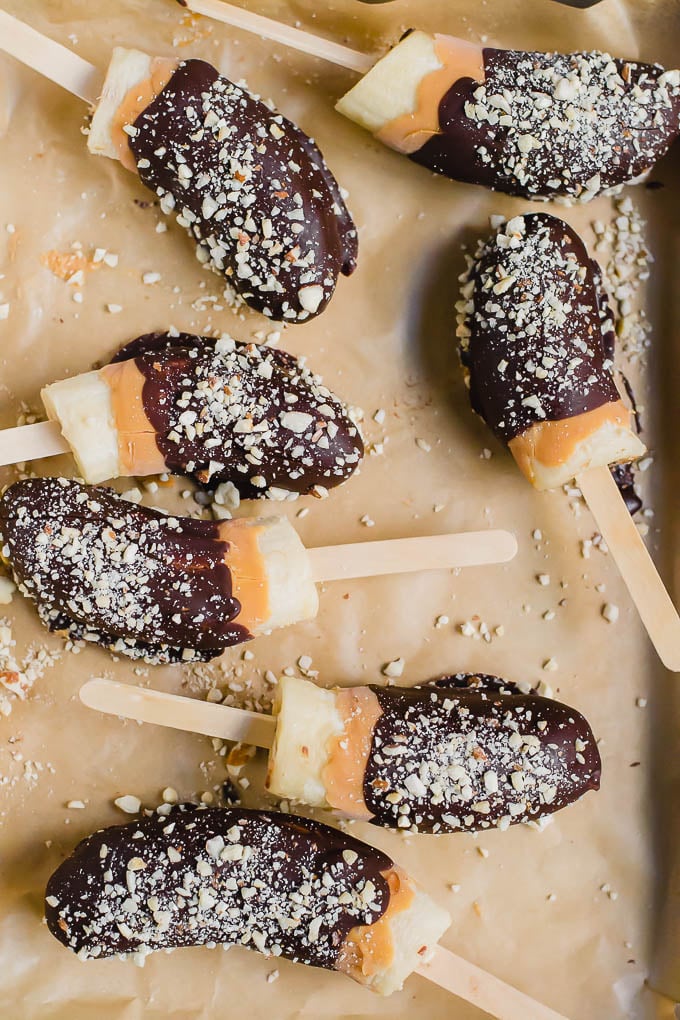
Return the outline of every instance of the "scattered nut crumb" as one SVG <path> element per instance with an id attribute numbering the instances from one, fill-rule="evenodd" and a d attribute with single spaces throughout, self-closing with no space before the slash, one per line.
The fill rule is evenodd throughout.
<path id="1" fill-rule="evenodd" d="M 138 797 L 131 795 L 124 795 L 114 800 L 114 803 L 119 809 L 128 814 L 138 814 L 141 808 L 141 802 Z"/>
<path id="2" fill-rule="evenodd" d="M 404 659 L 400 657 L 385 664 L 382 668 L 382 672 L 386 677 L 395 678 L 401 677 L 404 671 L 405 663 Z"/>

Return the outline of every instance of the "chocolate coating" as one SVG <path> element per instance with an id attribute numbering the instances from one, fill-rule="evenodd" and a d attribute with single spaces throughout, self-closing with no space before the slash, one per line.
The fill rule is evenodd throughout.
<path id="1" fill-rule="evenodd" d="M 384 914 L 391 894 L 383 874 L 393 863 L 384 853 L 325 825 L 291 815 L 237 808 L 204 809 L 185 806 L 169 813 L 102 830 L 82 841 L 51 877 L 47 885 L 45 910 L 48 928 L 59 941 L 85 959 L 207 944 L 237 944 L 260 952 L 327 969 L 334 969 L 345 937 L 354 926 L 372 924 Z"/>
<path id="2" fill-rule="evenodd" d="M 346 406 L 323 385 L 320 378 L 286 352 L 234 341 L 227 337 L 219 340 L 185 334 L 154 333 L 141 336 L 122 349 L 113 360 L 134 359 L 145 380 L 142 393 L 143 407 L 155 431 L 157 444 L 171 473 L 192 475 L 200 484 L 213 487 L 230 480 L 244 498 L 271 494 L 271 488 L 307 493 L 319 486 L 330 488 L 343 482 L 356 468 L 363 455 L 363 442 Z"/>
<path id="3" fill-rule="evenodd" d="M 643 508 L 643 501 L 636 487 L 633 466 L 631 463 L 614 465 L 610 470 L 628 510 L 632 517 Z"/>
<path id="4" fill-rule="evenodd" d="M 499 439 L 506 443 L 538 422 L 563 420 L 621 399 L 613 377 L 614 330 L 599 267 L 588 255 L 582 240 L 568 224 L 543 212 L 516 217 L 502 225 L 495 236 L 480 245 L 462 279 L 462 300 L 458 303 L 461 359 L 469 375 L 470 397 L 474 410 L 481 415 Z"/>
<path id="5" fill-rule="evenodd" d="M 529 198 L 587 200 L 604 191 L 633 181 L 647 172 L 664 154 L 680 131 L 680 71 L 665 72 L 661 66 L 617 59 L 597 51 L 566 54 L 483 49 L 485 83 L 460 78 L 442 98 L 439 109 L 440 133 L 433 136 L 410 158 L 432 170 L 450 178 Z"/>
<path id="6" fill-rule="evenodd" d="M 413 688 L 371 686 L 383 710 L 374 730 L 364 782 L 364 798 L 376 824 L 426 833 L 476 831 L 536 820 L 571 804 L 589 790 L 599 788 L 601 762 L 595 739 L 585 717 L 562 703 L 530 693 L 522 693 L 516 685 L 487 675 L 459 674 Z"/>
<path id="7" fill-rule="evenodd" d="M 322 311 L 331 299 L 339 272 L 349 276 L 357 263 L 357 232 L 335 180 L 316 145 L 299 128 L 201 60 L 182 61 L 163 90 L 135 121 L 129 143 L 142 182 L 160 197 L 163 212 L 175 211 L 179 222 L 198 242 L 198 259 L 226 277 L 246 303 L 273 319 L 299 323 Z"/>
<path id="8" fill-rule="evenodd" d="M 93 641 L 115 652 L 153 662 L 207 660 L 251 636 L 237 621 L 241 606 L 231 593 L 231 574 L 224 560 L 230 544 L 219 539 L 218 522 L 166 516 L 158 511 L 130 503 L 111 490 L 59 478 L 31 478 L 10 485 L 0 501 L 0 528 L 19 590 L 34 601 L 40 618 L 51 631 L 65 631 L 72 639 Z"/>

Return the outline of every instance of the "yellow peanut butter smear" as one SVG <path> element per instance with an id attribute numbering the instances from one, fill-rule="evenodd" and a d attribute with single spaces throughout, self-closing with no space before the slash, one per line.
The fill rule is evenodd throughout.
<path id="1" fill-rule="evenodd" d="M 99 375 L 109 387 L 114 421 L 116 426 L 118 438 L 119 474 L 132 477 L 163 473 L 166 469 L 165 459 L 156 442 L 156 432 L 146 414 L 143 403 L 143 389 L 146 380 L 133 359 L 104 366 Z"/>
<path id="2" fill-rule="evenodd" d="M 225 558 L 225 562 L 231 574 L 233 596 L 241 603 L 241 611 L 236 621 L 252 633 L 266 625 L 270 615 L 270 594 L 264 558 L 260 549 L 259 540 L 264 528 L 246 518 L 222 522 L 219 528 L 219 538 L 230 544 Z"/>
<path id="3" fill-rule="evenodd" d="M 630 431 L 630 412 L 623 402 L 606 403 L 595 409 L 566 419 L 536 423 L 520 435 L 510 440 L 508 446 L 520 469 L 530 482 L 534 483 L 536 462 L 548 467 L 559 467 L 567 463 L 575 454 L 579 445 L 595 435 L 600 429 L 608 425 Z"/>
<path id="4" fill-rule="evenodd" d="M 115 113 L 111 127 L 111 139 L 118 153 L 122 165 L 133 172 L 137 172 L 134 156 L 129 147 L 128 136 L 124 130 L 126 126 L 132 125 L 139 116 L 155 99 L 166 86 L 179 65 L 180 61 L 176 59 L 156 57 L 151 62 L 151 72 L 149 77 L 144 79 L 132 87 L 125 96 Z"/>
<path id="5" fill-rule="evenodd" d="M 381 707 L 375 694 L 367 687 L 339 689 L 335 696 L 336 708 L 344 723 L 343 732 L 329 740 L 327 761 L 322 774 L 328 805 L 351 817 L 369 820 L 372 816 L 364 800 L 363 783 L 371 748 L 374 729 L 382 713 Z"/>
<path id="6" fill-rule="evenodd" d="M 479 46 L 450 36 L 437 34 L 433 38 L 434 54 L 440 65 L 437 69 L 429 71 L 420 81 L 416 90 L 414 109 L 392 120 L 376 132 L 376 137 L 386 145 L 405 154 L 410 154 L 420 149 L 430 137 L 440 132 L 439 107 L 442 99 L 456 82 L 467 77 L 482 83 L 485 79 L 483 52 Z"/>
<path id="7" fill-rule="evenodd" d="M 397 914 L 408 909 L 414 900 L 415 892 L 414 883 L 404 870 L 397 866 L 393 867 L 382 874 L 389 886 L 390 898 L 386 911 L 374 924 L 355 927 L 348 933 L 336 965 L 336 969 L 345 973 L 362 983 L 388 969 L 394 960 L 395 949 L 391 926 L 391 922 Z"/>

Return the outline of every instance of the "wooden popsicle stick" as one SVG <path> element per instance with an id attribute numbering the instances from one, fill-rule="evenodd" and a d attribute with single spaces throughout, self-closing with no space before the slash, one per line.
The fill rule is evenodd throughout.
<path id="1" fill-rule="evenodd" d="M 369 70 L 375 62 L 375 58 L 318 36 L 219 0 L 178 0 L 181 6 L 185 7 L 194 13 L 203 15 L 279 43 L 302 52 L 312 55 L 363 74 Z"/>
<path id="2" fill-rule="evenodd" d="M 0 11 L 0 49 L 17 59 L 89 104 L 94 105 L 100 96 L 103 83 L 103 75 L 98 69 L 65 47 L 48 38 L 26 24 L 3 11 Z"/>
<path id="3" fill-rule="evenodd" d="M 492 975 L 440 946 L 436 946 L 430 959 L 418 967 L 417 973 L 432 982 L 481 1009 L 497 1020 L 568 1020 L 563 1015 L 542 1004 Z"/>
<path id="4" fill-rule="evenodd" d="M 268 748 L 272 746 L 277 720 L 272 716 L 125 684 L 102 678 L 93 678 L 80 688 L 80 700 L 88 707 L 105 713 L 177 729 Z"/>
<path id="5" fill-rule="evenodd" d="M 650 638 L 663 664 L 671 671 L 680 672 L 680 618 L 608 468 L 602 467 L 591 469 L 577 476 L 576 481 L 591 511 L 624 580 Z"/>
<path id="6" fill-rule="evenodd" d="M 446 569 L 508 562 L 516 555 L 518 546 L 514 535 L 504 530 L 483 531 L 397 539 L 313 548 L 308 550 L 315 581 L 328 581 L 402 573 L 434 569 Z"/>
<path id="7" fill-rule="evenodd" d="M 21 426 L 0 431 L 0 466 L 4 466 L 49 457 L 70 451 L 70 446 L 61 433 L 60 425 L 52 420 L 29 425 Z"/>

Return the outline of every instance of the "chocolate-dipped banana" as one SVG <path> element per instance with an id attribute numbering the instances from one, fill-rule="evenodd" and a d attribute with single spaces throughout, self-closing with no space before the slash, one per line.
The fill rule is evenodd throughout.
<path id="1" fill-rule="evenodd" d="M 45 907 L 48 928 L 55 937 L 85 961 L 123 954 L 143 956 L 157 950 L 209 944 L 232 944 L 313 966 L 342 972 L 384 996 L 398 990 L 427 955 L 450 924 L 450 916 L 432 900 L 385 853 L 324 825 L 291 815 L 252 810 L 181 807 L 166 815 L 143 818 L 130 824 L 103 829 L 81 842 L 51 877 L 47 885 Z"/>
<path id="2" fill-rule="evenodd" d="M 0 527 L 4 550 L 21 593 L 34 600 L 40 617 L 51 631 L 64 632 L 73 639 L 96 642 L 114 652 L 156 663 L 212 659 L 226 648 L 263 632 L 315 616 L 319 604 L 307 554 L 296 532 L 285 518 L 254 518 L 220 522 L 176 517 L 130 503 L 109 489 L 91 487 L 61 478 L 32 478 L 10 485 L 0 501 Z"/>
<path id="3" fill-rule="evenodd" d="M 326 690 L 301 679 L 282 677 L 278 692 L 276 733 L 270 757 L 267 785 L 273 795 L 335 810 L 346 816 L 412 832 L 437 833 L 480 830 L 536 820 L 571 804 L 585 793 L 599 788 L 601 764 L 594 736 L 584 716 L 564 704 L 531 693 L 522 693 L 516 685 L 485 675 L 459 674 L 411 688 L 372 686 Z"/>
<path id="4" fill-rule="evenodd" d="M 529 198 L 586 201 L 601 193 L 641 180 L 664 154 L 680 131 L 680 71 L 616 58 L 598 51 L 563 54 L 490 49 L 453 37 L 412 32 L 372 68 L 336 105 L 339 111 L 372 132 L 377 138 L 429 169 L 454 179 Z"/>
<path id="5" fill-rule="evenodd" d="M 526 477 L 538 490 L 559 487 L 587 469 L 637 459 L 646 449 L 629 425 L 631 416 L 619 393 L 613 375 L 614 330 L 600 271 L 573 228 L 555 217 L 542 213 L 518 216 L 503 224 L 492 238 L 480 244 L 462 278 L 462 298 L 458 305 L 458 334 L 473 407 L 502 442 L 506 443 Z"/>
<path id="6" fill-rule="evenodd" d="M 120 476 L 140 476 L 168 471 L 193 476 L 200 484 L 212 487 L 229 480 L 244 497 L 271 495 L 285 490 L 306 493 L 318 486 L 330 488 L 341 483 L 355 470 L 364 452 L 357 426 L 350 418 L 347 408 L 305 365 L 283 351 L 237 342 L 226 336 L 218 340 L 186 334 L 148 333 L 125 346 L 105 368 L 51 384 L 41 394 L 49 417 L 58 421 L 85 480 L 93 484 Z"/>
<path id="7" fill-rule="evenodd" d="M 227 279 L 248 305 L 275 320 L 300 323 L 323 311 L 332 296 L 339 273 L 349 276 L 356 266 L 357 233 L 336 181 L 313 141 L 291 122 L 224 76 L 206 61 L 153 58 L 140 51 L 115 48 L 101 98 L 94 112 L 87 143 L 91 152 L 120 160 L 126 167 L 138 173 L 142 182 L 159 197 L 162 211 L 171 215 L 198 241 L 197 258 Z"/>

